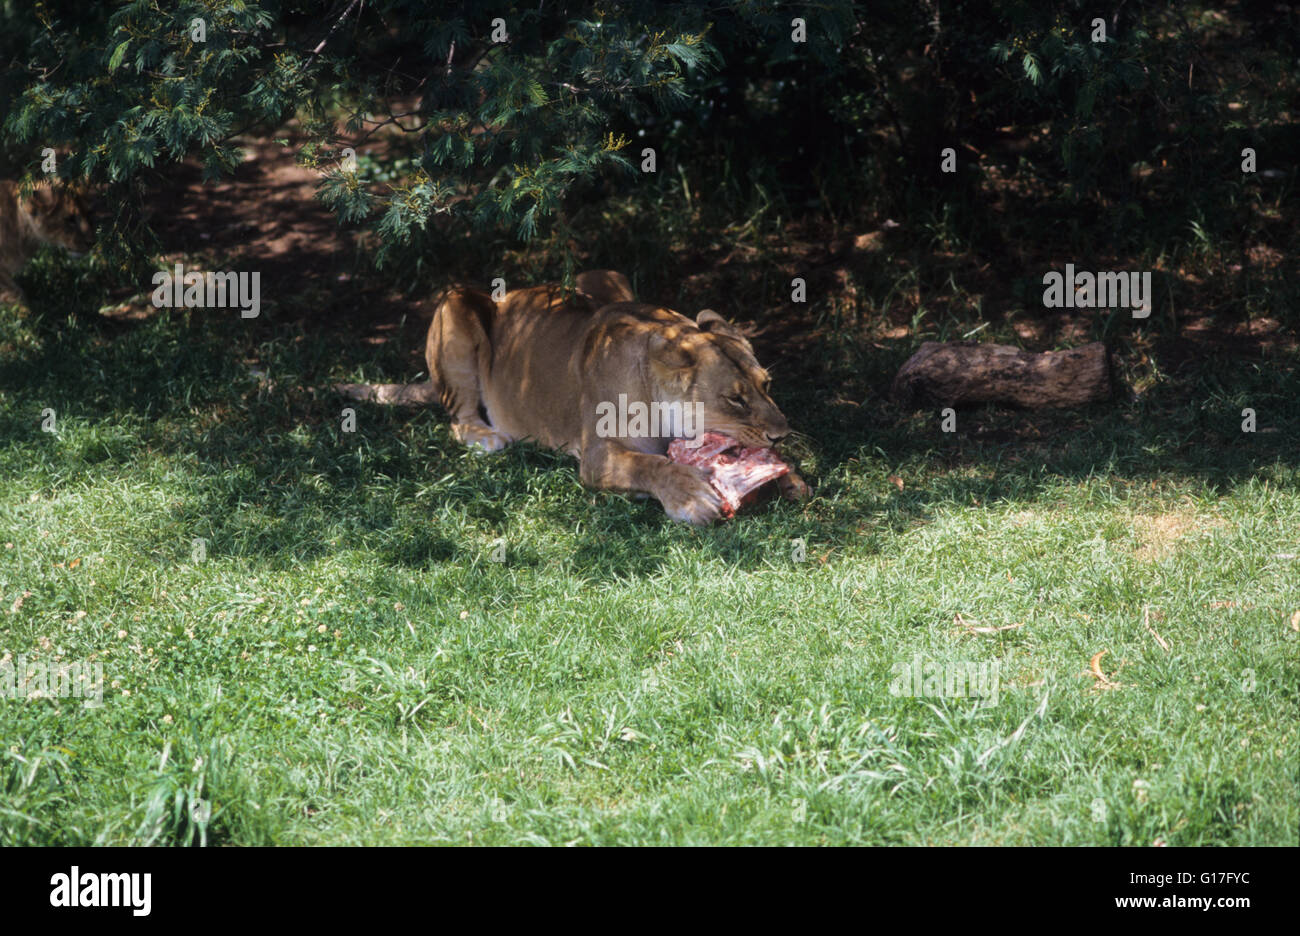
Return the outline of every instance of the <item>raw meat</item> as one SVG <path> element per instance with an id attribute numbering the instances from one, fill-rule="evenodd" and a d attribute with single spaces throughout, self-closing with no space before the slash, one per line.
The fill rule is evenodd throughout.
<path id="1" fill-rule="evenodd" d="M 736 440 L 716 432 L 705 432 L 698 440 L 674 439 L 669 445 L 667 457 L 672 461 L 704 468 L 710 471 L 710 483 L 724 501 L 723 516 L 729 520 L 741 506 L 757 498 L 760 487 L 790 472 L 790 467 L 782 461 L 773 449 L 764 447 L 746 447 Z"/>

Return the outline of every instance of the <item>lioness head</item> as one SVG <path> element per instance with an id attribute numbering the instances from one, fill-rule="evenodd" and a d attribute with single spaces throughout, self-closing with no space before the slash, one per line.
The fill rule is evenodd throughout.
<path id="1" fill-rule="evenodd" d="M 29 225 L 29 237 L 33 240 L 58 246 L 76 255 L 86 253 L 94 245 L 94 229 L 91 221 L 88 199 L 77 189 L 64 185 L 53 185 L 42 183 L 23 202 Z"/>
<path id="2" fill-rule="evenodd" d="M 696 328 L 670 329 L 652 336 L 650 346 L 650 370 L 666 396 L 700 404 L 702 411 L 702 431 L 715 431 L 734 438 L 748 446 L 767 447 L 776 445 L 790 433 L 789 424 L 769 395 L 770 376 L 758 363 L 748 340 L 716 312 L 704 309 L 696 318 Z"/>

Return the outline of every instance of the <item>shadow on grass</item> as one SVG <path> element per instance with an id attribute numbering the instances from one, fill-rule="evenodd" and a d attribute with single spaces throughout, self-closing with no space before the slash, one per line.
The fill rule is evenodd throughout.
<path id="1" fill-rule="evenodd" d="M 895 369 L 918 344 L 917 338 L 881 348 L 860 336 L 822 333 L 782 375 L 776 399 L 810 438 L 815 497 L 805 509 L 776 503 L 706 532 L 681 529 L 667 520 L 657 504 L 582 491 L 573 459 L 524 445 L 497 456 L 472 457 L 449 438 L 443 413 L 346 404 L 326 389 L 341 360 L 376 375 L 400 371 L 402 350 L 356 342 L 339 349 L 336 336 L 305 331 L 298 323 L 244 323 L 228 312 L 166 312 L 130 328 L 85 316 L 61 316 L 39 305 L 27 320 L 7 311 L 0 320 L 0 391 L 8 402 L 0 418 L 0 472 L 11 476 L 35 466 L 52 486 L 105 466 L 128 469 L 147 456 L 163 455 L 195 469 L 190 489 L 171 511 L 173 524 L 224 545 L 221 552 L 286 567 L 359 545 L 374 549 L 385 563 L 413 568 L 470 562 L 483 551 L 464 534 L 514 539 L 510 563 L 535 568 L 547 560 L 515 534 L 519 514 L 573 543 L 567 562 L 575 574 L 604 578 L 654 576 L 672 549 L 687 549 L 743 570 L 760 568 L 798 536 L 830 547 L 882 543 L 877 537 L 925 521 L 939 503 L 985 508 L 1000 501 L 1034 501 L 1048 485 L 1103 475 L 1130 482 L 1195 477 L 1213 490 L 1226 491 L 1265 472 L 1293 481 L 1300 454 L 1300 365 L 1294 342 L 1224 344 L 1183 334 L 1165 317 L 1153 317 L 1146 344 L 1129 352 L 1144 355 L 1163 378 L 1134 393 L 1123 387 L 1115 401 L 1077 410 L 1029 413 L 986 408 L 959 413 L 956 433 L 940 432 L 938 413 L 901 413 L 881 395 Z M 41 429 L 41 414 L 48 407 L 79 442 L 39 459 L 52 440 Z M 159 530 L 148 551 L 153 558 L 176 551 L 176 539 Z M 757 342 L 760 358 L 773 356 L 780 330 Z M 340 428 L 344 405 L 357 409 L 357 432 Z M 1242 409 L 1255 409 L 1258 432 L 1242 433 Z M 266 377 L 250 376 L 248 362 L 256 361 Z M 902 491 L 887 479 L 901 474 Z"/>

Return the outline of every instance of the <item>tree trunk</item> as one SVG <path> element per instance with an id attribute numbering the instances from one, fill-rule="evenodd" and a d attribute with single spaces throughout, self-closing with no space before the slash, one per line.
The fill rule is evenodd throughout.
<path id="1" fill-rule="evenodd" d="M 997 344 L 924 342 L 918 352 L 905 362 L 893 380 L 891 394 L 894 400 L 907 409 L 930 405 L 953 406 L 995 403 L 1025 408 L 1071 407 L 1110 397 L 1109 361 L 1105 346 L 1101 341 L 1065 351 L 1035 353 Z"/>

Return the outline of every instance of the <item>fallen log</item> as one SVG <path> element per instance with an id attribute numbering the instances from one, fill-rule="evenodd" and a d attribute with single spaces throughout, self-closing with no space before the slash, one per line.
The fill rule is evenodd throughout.
<path id="1" fill-rule="evenodd" d="M 1063 351 L 1033 353 L 1009 346 L 983 343 L 927 342 L 900 369 L 892 382 L 891 397 L 905 409 L 933 405 L 954 407 L 990 403 L 1003 404 L 1023 408 L 1071 407 L 1109 398 L 1110 394 L 1109 362 L 1105 344 L 1098 342 Z"/>

